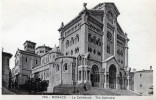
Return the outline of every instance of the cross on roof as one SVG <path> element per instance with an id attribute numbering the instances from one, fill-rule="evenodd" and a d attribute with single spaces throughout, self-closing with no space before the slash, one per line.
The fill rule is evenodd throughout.
<path id="1" fill-rule="evenodd" d="M 88 8 L 86 8 L 87 4 L 87 3 L 83 3 L 84 8 L 86 9 Z"/>

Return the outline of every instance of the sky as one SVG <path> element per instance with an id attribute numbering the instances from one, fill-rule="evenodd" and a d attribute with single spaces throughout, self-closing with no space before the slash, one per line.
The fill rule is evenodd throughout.
<path id="1" fill-rule="evenodd" d="M 114 2 L 118 9 L 120 13 L 118 17 L 118 21 L 123 30 L 123 31 L 127 33 L 130 40 L 129 43 L 129 67 L 134 68 L 137 70 L 147 69 L 148 70 L 151 66 L 156 67 L 156 27 L 156 0 L 1 0 L 1 44 L 5 52 L 13 53 L 13 57 L 10 60 L 10 68 L 13 68 L 15 66 L 14 62 L 15 58 L 14 56 L 18 48 L 24 50 L 23 43 L 27 40 L 29 40 L 37 43 L 37 46 L 44 45 L 44 44 L 53 48 L 55 44 L 58 46 L 59 42 L 58 40 L 60 36 L 58 30 L 61 25 L 61 22 L 67 23 L 74 18 L 79 14 L 83 8 L 83 3 L 86 2 L 87 4 L 87 8 L 90 9 L 99 3 L 108 2 Z"/>

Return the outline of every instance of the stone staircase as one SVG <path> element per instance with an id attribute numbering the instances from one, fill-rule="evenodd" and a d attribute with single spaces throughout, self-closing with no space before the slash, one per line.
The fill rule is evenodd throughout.
<path id="1" fill-rule="evenodd" d="M 138 94 L 130 90 L 120 90 L 110 89 L 106 89 L 104 90 L 109 91 L 122 96 L 140 96 L 140 94 Z"/>
<path id="2" fill-rule="evenodd" d="M 106 89 L 94 87 L 93 86 L 90 90 L 76 94 L 79 95 L 108 95 L 121 96 L 140 96 L 140 95 L 133 92 L 134 91 L 124 90 L 120 90 L 110 89 Z"/>

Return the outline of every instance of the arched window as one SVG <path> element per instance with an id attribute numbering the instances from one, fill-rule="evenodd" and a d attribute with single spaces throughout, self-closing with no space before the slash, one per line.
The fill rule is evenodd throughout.
<path id="1" fill-rule="evenodd" d="M 90 47 L 88 47 L 88 52 L 90 52 Z"/>
<path id="2" fill-rule="evenodd" d="M 90 52 L 92 52 L 92 48 L 90 48 Z"/>
<path id="3" fill-rule="evenodd" d="M 38 63 L 37 59 L 36 61 L 36 65 Z"/>
<path id="4" fill-rule="evenodd" d="M 71 55 L 73 55 L 73 50 L 71 50 Z"/>
<path id="5" fill-rule="evenodd" d="M 88 41 L 91 42 L 91 34 L 89 32 L 88 37 Z"/>
<path id="6" fill-rule="evenodd" d="M 93 43 L 96 44 L 96 37 L 94 35 L 93 39 Z"/>
<path id="7" fill-rule="evenodd" d="M 77 54 L 79 51 L 79 47 L 77 47 Z"/>
<path id="8" fill-rule="evenodd" d="M 71 38 L 72 44 L 74 44 L 74 38 L 73 37 Z"/>
<path id="9" fill-rule="evenodd" d="M 100 46 L 100 38 L 98 38 L 98 41 L 97 39 L 96 44 Z"/>
<path id="10" fill-rule="evenodd" d="M 80 54 L 77 59 L 78 63 L 77 64 L 78 66 L 81 65 L 81 59 L 82 61 Z"/>
<path id="11" fill-rule="evenodd" d="M 110 53 L 110 47 L 111 46 L 107 45 L 107 53 Z"/>
<path id="12" fill-rule="evenodd" d="M 99 50 L 97 53 L 100 57 L 101 53 Z"/>
<path id="13" fill-rule="evenodd" d="M 69 46 L 69 40 L 67 40 L 66 43 L 66 48 L 70 47 Z"/>
<path id="14" fill-rule="evenodd" d="M 81 71 L 79 71 L 79 80 L 81 80 Z"/>
<path id="15" fill-rule="evenodd" d="M 75 48 L 75 53 L 78 53 L 79 51 L 79 47 Z"/>
<path id="16" fill-rule="evenodd" d="M 121 49 L 121 56 L 123 56 L 123 51 Z"/>
<path id="17" fill-rule="evenodd" d="M 27 56 L 25 60 L 27 63 Z"/>
<path id="18" fill-rule="evenodd" d="M 107 42 L 111 41 L 112 39 L 112 34 L 109 32 L 107 32 Z"/>
<path id="19" fill-rule="evenodd" d="M 79 35 L 77 34 L 75 38 L 75 43 L 79 42 Z"/>
<path id="20" fill-rule="evenodd" d="M 70 43 L 71 47 L 74 43 L 74 38 L 72 36 Z"/>
<path id="21" fill-rule="evenodd" d="M 67 70 L 67 63 L 65 63 L 64 66 L 64 70 Z"/>
<path id="22" fill-rule="evenodd" d="M 108 11 L 106 17 L 107 15 L 107 19 L 112 23 L 113 23 L 113 15 L 111 11 Z"/>

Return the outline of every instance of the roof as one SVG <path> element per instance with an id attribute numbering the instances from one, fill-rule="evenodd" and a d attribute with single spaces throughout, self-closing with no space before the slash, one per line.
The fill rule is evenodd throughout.
<path id="1" fill-rule="evenodd" d="M 89 10 L 90 9 L 84 9 L 78 14 L 80 15 L 78 15 L 73 19 L 65 25 L 62 26 L 61 24 L 61 27 L 57 30 L 59 31 L 68 29 L 68 28 L 77 22 L 81 20 L 81 16 L 84 12 L 88 13 L 92 12 L 103 13 L 102 10 L 95 10 L 95 8 L 101 5 L 106 5 L 104 4 L 108 5 L 111 4 L 109 5 L 113 5 L 113 7 L 117 15 L 119 15 L 120 14 L 115 4 L 110 2 L 106 2 L 108 3 L 100 3 L 93 8 Z"/>
<path id="2" fill-rule="evenodd" d="M 21 52 L 20 53 L 33 56 L 40 57 L 40 56 L 34 53 L 22 50 L 18 49 L 15 55 L 16 58 L 17 52 Z"/>
<path id="3" fill-rule="evenodd" d="M 105 3 L 100 3 L 96 5 L 96 6 L 92 8 L 93 10 L 97 8 L 99 6 L 106 5 L 110 5 L 108 4 L 113 5 L 114 9 L 119 16 L 120 13 L 115 4 L 111 2 L 103 2 Z"/>
<path id="4" fill-rule="evenodd" d="M 12 54 L 11 53 L 3 52 L 2 53 L 3 56 L 7 56 L 11 58 L 12 56 Z"/>
<path id="5" fill-rule="evenodd" d="M 39 46 L 35 49 L 42 48 L 53 49 L 51 47 L 43 45 L 44 46 Z"/>
<path id="6" fill-rule="evenodd" d="M 59 28 L 58 31 L 61 31 L 61 29 L 65 29 L 64 30 L 68 29 L 68 27 L 72 26 L 72 25 L 81 20 L 81 18 L 80 14 L 78 15 L 73 19 L 65 25 L 64 26 Z"/>
<path id="7" fill-rule="evenodd" d="M 133 73 L 137 73 L 148 72 L 153 72 L 153 70 L 140 70 L 142 71 L 137 71 Z"/>
<path id="8" fill-rule="evenodd" d="M 59 47 L 56 47 L 56 44 L 53 49 L 50 51 L 49 50 L 50 53 L 53 52 L 61 53 L 61 50 L 60 52 Z"/>
<path id="9" fill-rule="evenodd" d="M 36 43 L 31 41 L 25 40 L 27 41 L 23 44 L 24 46 L 26 42 L 27 43 L 28 41 L 28 43 L 32 43 L 32 44 L 36 45 Z"/>

